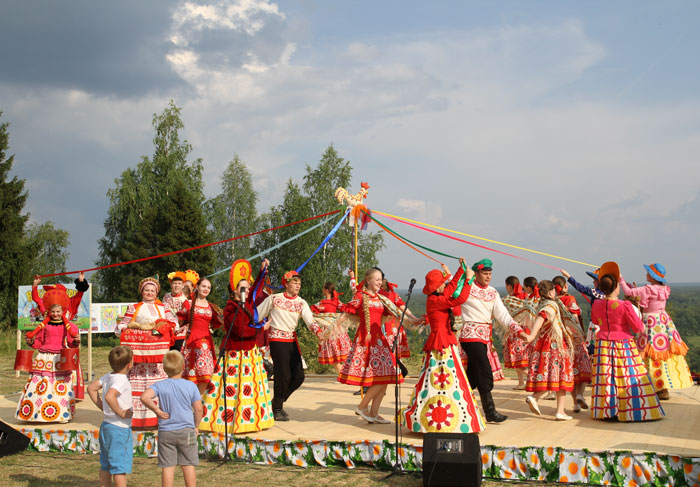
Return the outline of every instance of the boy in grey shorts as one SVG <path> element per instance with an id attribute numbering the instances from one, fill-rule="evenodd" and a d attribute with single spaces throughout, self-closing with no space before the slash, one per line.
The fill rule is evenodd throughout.
<path id="1" fill-rule="evenodd" d="M 145 390 L 141 396 L 141 402 L 158 416 L 158 464 L 162 469 L 162 487 L 169 487 L 173 485 L 176 466 L 181 465 L 186 487 L 196 486 L 196 473 L 195 466 L 199 463 L 197 442 L 198 426 L 201 420 L 203 411 L 201 397 L 197 387 L 194 382 L 183 379 L 184 359 L 179 351 L 169 351 L 163 357 L 163 367 L 169 378 L 155 383 Z"/>

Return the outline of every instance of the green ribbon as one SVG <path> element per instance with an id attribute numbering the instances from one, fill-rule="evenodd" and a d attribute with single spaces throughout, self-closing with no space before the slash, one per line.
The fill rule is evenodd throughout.
<path id="1" fill-rule="evenodd" d="M 464 285 L 466 281 L 466 274 L 467 270 L 465 262 L 461 262 L 461 267 L 464 272 L 460 278 L 456 289 L 452 296 L 453 300 L 457 298 L 461 295 Z M 472 276 L 468 283 L 468 286 L 472 284 L 475 276 Z"/>
<path id="2" fill-rule="evenodd" d="M 422 249 L 442 256 L 459 260 L 459 257 L 448 254 L 426 247 L 411 240 L 405 237 L 392 229 L 385 224 L 378 221 L 372 216 L 370 214 L 370 218 L 376 223 L 382 227 L 387 229 L 397 236 L 406 241 Z"/>

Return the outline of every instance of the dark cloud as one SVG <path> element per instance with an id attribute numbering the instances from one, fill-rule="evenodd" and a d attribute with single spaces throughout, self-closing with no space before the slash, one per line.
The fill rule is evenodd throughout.
<path id="1" fill-rule="evenodd" d="M 0 82 L 39 87 L 47 86 L 83 90 L 90 93 L 131 97 L 153 92 L 160 92 L 181 84 L 181 80 L 170 68 L 165 58 L 169 43 L 167 37 L 171 19 L 171 10 L 176 5 L 166 0 L 99 2 L 88 0 L 72 0 L 67 2 L 43 1 L 32 2 L 18 1 L 4 2 L 0 10 L 0 45 L 5 46 L 0 52 Z"/>

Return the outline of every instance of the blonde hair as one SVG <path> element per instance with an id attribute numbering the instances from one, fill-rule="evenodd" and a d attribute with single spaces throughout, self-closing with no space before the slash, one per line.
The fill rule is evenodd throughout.
<path id="1" fill-rule="evenodd" d="M 175 350 L 171 350 L 166 352 L 163 358 L 163 368 L 167 375 L 171 377 L 183 372 L 184 368 L 184 357 L 179 351 Z"/>
<path id="2" fill-rule="evenodd" d="M 122 370 L 132 361 L 133 357 L 133 352 L 131 348 L 127 346 L 120 345 L 115 347 L 109 352 L 108 359 L 110 366 L 114 374 Z"/>

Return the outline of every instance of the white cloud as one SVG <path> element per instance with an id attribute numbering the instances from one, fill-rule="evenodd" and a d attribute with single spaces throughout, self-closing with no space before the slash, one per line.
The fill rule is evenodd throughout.
<path id="1" fill-rule="evenodd" d="M 406 199 L 401 198 L 397 201 L 396 205 L 404 215 L 410 215 L 414 218 L 424 221 L 435 223 L 439 222 L 442 215 L 442 207 L 437 203 L 422 200 Z"/>
<path id="2" fill-rule="evenodd" d="M 164 36 L 169 66 L 190 88 L 128 100 L 73 91 L 48 90 L 38 93 L 0 87 L 0 98 L 10 101 L 3 116 L 22 128 L 21 134 L 11 133 L 26 156 L 46 157 L 46 152 L 32 144 L 36 138 L 47 140 L 57 159 L 71 159 L 72 155 L 61 143 L 94 148 L 90 157 L 119 162 L 102 171 L 103 187 L 109 187 L 113 178 L 151 151 L 151 114 L 162 110 L 171 96 L 182 109 L 187 138 L 204 161 L 208 194 L 218 192 L 218 177 L 235 152 L 248 163 L 261 194 L 261 211 L 278 202 L 286 179 L 301 175 L 305 163 L 314 164 L 327 144 L 333 141 L 342 156 L 352 161 L 356 182 L 367 179 L 372 187 L 367 205 L 378 210 L 396 209 L 402 215 L 493 239 L 549 251 L 583 261 L 596 260 L 633 242 L 625 258 L 646 261 L 648 254 L 659 251 L 659 242 L 649 238 L 648 220 L 670 217 L 699 193 L 696 158 L 700 148 L 698 99 L 676 104 L 627 104 L 589 93 L 577 83 L 600 67 L 612 48 L 591 36 L 581 21 L 569 19 L 456 31 L 415 32 L 408 35 L 342 40 L 326 46 L 304 40 L 312 54 L 304 63 L 295 57 L 300 40 L 288 28 L 287 16 L 271 1 L 228 1 L 202 3 L 183 2 L 173 11 L 171 28 Z M 697 236 L 698 224 L 689 218 L 679 225 L 663 228 Z M 411 195 L 430 195 L 431 200 L 411 199 Z"/>

